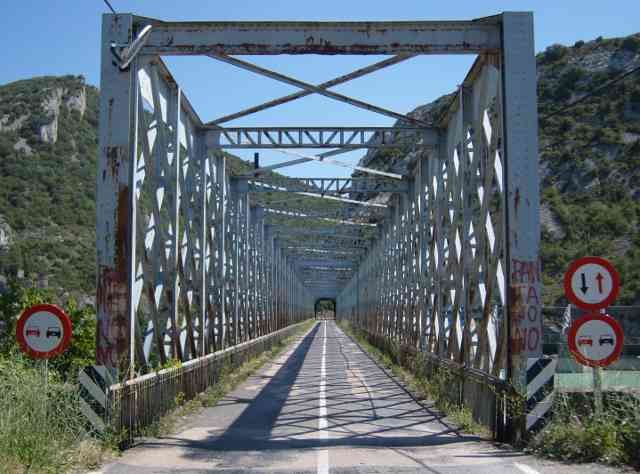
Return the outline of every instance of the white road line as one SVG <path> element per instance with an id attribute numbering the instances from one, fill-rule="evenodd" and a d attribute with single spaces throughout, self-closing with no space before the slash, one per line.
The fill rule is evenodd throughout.
<path id="1" fill-rule="evenodd" d="M 520 463 L 514 462 L 514 466 L 521 471 L 526 474 L 540 474 L 538 471 L 530 467 Z"/>
<path id="2" fill-rule="evenodd" d="M 326 321 L 321 324 L 323 324 L 323 344 L 320 375 L 319 404 L 318 431 L 320 440 L 324 440 L 328 439 L 327 422 L 326 393 L 326 352 L 327 330 Z M 329 474 L 329 455 L 327 449 L 322 449 L 318 451 L 317 470 L 318 474 Z"/>

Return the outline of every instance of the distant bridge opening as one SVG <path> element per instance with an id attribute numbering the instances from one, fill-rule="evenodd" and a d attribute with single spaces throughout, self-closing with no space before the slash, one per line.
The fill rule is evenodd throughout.
<path id="1" fill-rule="evenodd" d="M 315 304 L 315 319 L 320 320 L 332 320 L 336 319 L 336 304 L 334 299 L 324 298 L 317 300 Z"/>

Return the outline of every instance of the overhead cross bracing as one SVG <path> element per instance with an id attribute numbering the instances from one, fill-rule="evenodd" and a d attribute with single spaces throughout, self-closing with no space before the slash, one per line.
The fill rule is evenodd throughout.
<path id="1" fill-rule="evenodd" d="M 365 193 L 376 194 L 384 192 L 393 193 L 404 193 L 408 191 L 408 185 L 406 181 L 384 178 L 355 177 L 349 178 L 305 178 L 256 176 L 258 177 L 245 177 L 233 178 L 242 186 L 249 186 L 252 192 L 271 192 L 275 190 L 289 192 L 304 192 L 322 195 L 346 195 L 354 193 Z"/>
<path id="2" fill-rule="evenodd" d="M 212 141 L 217 141 L 220 147 L 226 149 L 254 148 L 272 149 L 301 148 L 334 148 L 351 149 L 374 148 L 396 148 L 407 144 L 413 138 L 420 138 L 426 134 L 429 129 L 411 128 L 369 127 L 229 127 L 223 128 L 213 126 L 213 130 L 207 132 Z"/>
<path id="3" fill-rule="evenodd" d="M 381 339 L 411 346 L 435 359 L 481 372 L 486 379 L 505 381 L 526 395 L 526 368 L 542 354 L 538 247 L 539 219 L 535 84 L 535 65 L 531 14 L 507 13 L 472 21 L 351 22 L 167 22 L 125 14 L 103 17 L 99 164 L 97 201 L 98 283 L 98 362 L 133 378 L 171 360 L 196 359 L 272 332 L 312 314 L 318 287 L 337 302 L 336 314 Z M 407 114 L 332 90 L 335 86 L 426 54 L 476 54 L 475 62 L 440 118 L 425 119 L 419 114 Z M 200 55 L 297 88 L 297 92 L 208 121 L 202 121 L 161 58 L 172 55 Z M 314 94 L 399 122 L 395 127 L 363 126 L 226 126 L 227 122 Z M 386 59 L 317 85 L 258 65 L 235 56 L 273 54 L 388 55 Z M 313 161 L 319 162 L 350 150 L 371 150 L 379 157 L 412 155 L 413 164 L 405 174 L 373 167 L 351 178 L 279 178 L 271 171 Z M 320 154 L 299 153 L 295 159 L 231 175 L 228 149 L 287 149 L 327 149 Z M 501 420 L 521 419 L 501 412 Z M 336 227 L 335 234 L 315 234 Z M 305 201 L 286 201 L 286 194 Z M 389 175 L 373 177 L 376 170 Z"/>

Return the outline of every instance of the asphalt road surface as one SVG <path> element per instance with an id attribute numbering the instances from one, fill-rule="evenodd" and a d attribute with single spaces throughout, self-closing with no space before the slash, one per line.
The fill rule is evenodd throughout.
<path id="1" fill-rule="evenodd" d="M 459 432 L 443 420 L 442 415 L 429 404 L 419 404 L 409 394 L 331 321 L 317 323 L 310 332 L 298 340 L 274 362 L 269 363 L 214 407 L 203 410 L 187 421 L 177 434 L 144 441 L 98 472 L 107 474 L 126 473 L 262 473 L 267 472 L 294 473 L 491 473 L 555 474 L 616 471 L 600 466 L 572 466 L 542 461 Z"/>

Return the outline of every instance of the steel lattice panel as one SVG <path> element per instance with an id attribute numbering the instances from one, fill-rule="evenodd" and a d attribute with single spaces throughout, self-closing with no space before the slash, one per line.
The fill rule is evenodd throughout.
<path id="1" fill-rule="evenodd" d="M 313 312 L 312 300 L 281 251 L 273 247 L 273 238 L 265 236 L 263 213 L 251 209 L 246 193 L 237 193 L 227 174 L 225 159 L 218 149 L 207 146 L 205 130 L 159 58 L 145 56 L 132 64 L 130 104 L 131 116 L 129 135 L 135 144 L 132 148 L 135 158 L 129 166 L 133 195 L 121 191 L 112 198 L 122 218 L 118 223 L 125 230 L 107 229 L 99 239 L 99 252 L 108 252 L 115 240 L 117 251 L 129 247 L 131 275 L 130 299 L 123 288 L 114 292 L 113 283 L 106 281 L 100 291 L 111 292 L 110 301 L 118 297 L 117 306 L 132 315 L 130 321 L 116 319 L 108 326 L 104 324 L 99 332 L 98 361 L 114 369 L 126 369 L 130 375 L 146 372 L 173 360 L 186 361 L 254 338 L 283 327 Z M 107 161 L 103 176 L 114 173 L 127 166 L 126 161 L 116 166 Z M 102 304 L 102 310 L 113 310 L 116 303 Z M 112 279 L 118 274 L 104 273 Z M 276 294 L 275 301 L 268 294 Z"/>
<path id="2" fill-rule="evenodd" d="M 407 199 L 400 195 L 394 204 L 391 219 L 386 222 L 382 236 L 338 300 L 338 308 L 360 308 L 355 315 L 370 331 L 491 373 L 505 376 L 507 342 L 504 312 L 507 282 L 504 270 L 505 248 L 505 194 L 503 172 L 500 89 L 500 71 L 488 61 L 480 67 L 474 81 L 460 89 L 454 111 L 449 115 L 439 151 L 426 151 L 415 170 L 414 188 Z"/>

